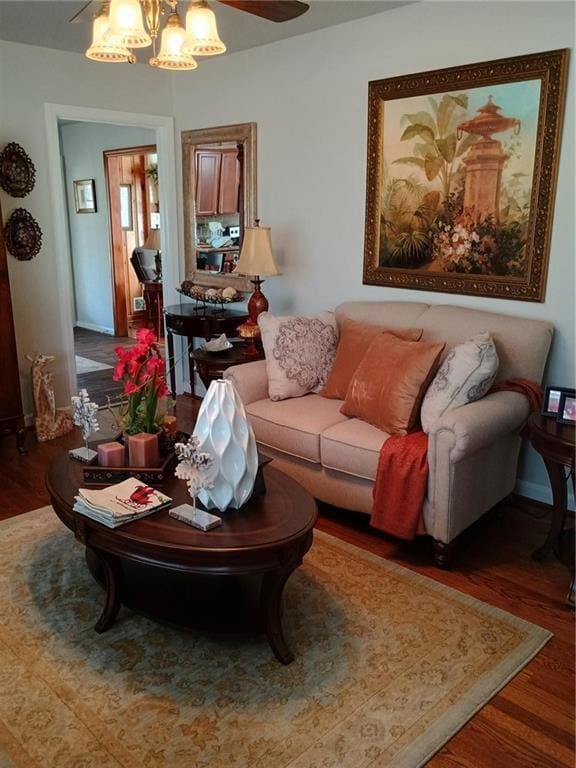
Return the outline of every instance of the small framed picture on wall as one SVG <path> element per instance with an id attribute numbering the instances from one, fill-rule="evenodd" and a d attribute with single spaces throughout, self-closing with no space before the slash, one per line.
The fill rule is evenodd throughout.
<path id="1" fill-rule="evenodd" d="M 84 180 L 74 180 L 74 189 L 76 212 L 84 214 L 87 213 L 97 213 L 95 186 L 95 179 L 86 179 Z"/>

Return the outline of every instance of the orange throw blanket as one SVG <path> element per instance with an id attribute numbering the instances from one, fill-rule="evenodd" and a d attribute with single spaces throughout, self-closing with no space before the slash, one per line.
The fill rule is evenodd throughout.
<path id="1" fill-rule="evenodd" d="M 382 445 L 373 493 L 373 506 L 371 518 L 371 525 L 379 530 L 405 540 L 413 540 L 418 533 L 425 533 L 422 518 L 422 511 L 427 489 L 428 473 L 427 450 L 429 437 L 423 431 L 417 431 L 404 436 L 392 436 Z M 512 391 L 521 393 L 527 397 L 531 411 L 539 411 L 542 405 L 543 395 L 541 387 L 534 382 L 524 379 L 515 379 L 496 383 L 488 394 L 500 391 Z"/>

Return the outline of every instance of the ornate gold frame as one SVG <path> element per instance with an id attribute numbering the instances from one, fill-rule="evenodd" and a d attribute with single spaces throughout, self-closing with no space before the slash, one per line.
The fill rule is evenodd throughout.
<path id="1" fill-rule="evenodd" d="M 196 268 L 196 221 L 194 199 L 194 192 L 196 185 L 196 172 L 194 160 L 194 146 L 233 141 L 242 143 L 244 148 L 243 169 L 243 216 L 244 226 L 252 226 L 257 215 L 257 147 L 256 143 L 257 127 L 255 122 L 195 130 L 181 132 L 183 183 L 185 264 L 186 270 L 186 278 L 201 286 L 212 287 L 233 286 L 239 291 L 252 291 L 253 287 L 248 277 L 233 274 L 219 275 L 207 275 Z"/>
<path id="2" fill-rule="evenodd" d="M 568 49 L 557 50 L 369 82 L 366 208 L 363 283 L 367 284 L 542 302 L 545 296 L 551 232 L 568 69 Z M 481 86 L 540 78 L 542 84 L 539 111 L 535 161 L 529 224 L 527 278 L 519 278 L 465 274 L 420 272 L 414 269 L 379 266 L 380 240 L 380 210 L 383 156 L 383 133 L 384 103 L 389 100 Z"/>

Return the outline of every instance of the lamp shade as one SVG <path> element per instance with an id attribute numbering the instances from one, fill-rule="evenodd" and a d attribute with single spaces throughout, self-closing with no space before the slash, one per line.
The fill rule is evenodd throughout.
<path id="1" fill-rule="evenodd" d="M 121 44 L 121 41 L 110 34 L 110 22 L 107 14 L 101 14 L 93 21 L 93 31 L 92 42 L 85 55 L 90 60 L 114 63 L 119 62 L 126 62 L 130 60 L 132 54 L 126 47 Z"/>
<path id="2" fill-rule="evenodd" d="M 121 44 L 128 48 L 136 48 L 151 46 L 151 39 L 144 26 L 142 14 L 142 9 L 139 0 L 111 0 L 109 16 L 111 33 L 116 37 L 120 38 Z"/>
<path id="3" fill-rule="evenodd" d="M 245 229 L 240 256 L 234 271 L 236 273 L 247 275 L 255 275 L 270 276 L 280 274 L 274 259 L 272 252 L 270 229 L 271 228 L 256 226 Z"/>
<path id="4" fill-rule="evenodd" d="M 186 25 L 187 41 L 184 50 L 189 54 L 203 56 L 216 55 L 226 52 L 226 47 L 219 36 L 217 28 L 215 15 L 205 1 L 191 3 L 186 16 Z"/>
<path id="5" fill-rule="evenodd" d="M 197 63 L 190 53 L 184 53 L 183 46 L 186 41 L 187 37 L 185 29 L 181 26 L 178 14 L 174 12 L 170 14 L 161 37 L 161 48 L 158 56 L 151 59 L 149 63 L 153 66 L 163 69 L 178 70 L 191 70 L 197 68 Z"/>
<path id="6" fill-rule="evenodd" d="M 160 238 L 160 229 L 158 228 L 156 229 L 150 229 L 142 247 L 143 249 L 147 250 L 158 251 L 161 249 Z"/>

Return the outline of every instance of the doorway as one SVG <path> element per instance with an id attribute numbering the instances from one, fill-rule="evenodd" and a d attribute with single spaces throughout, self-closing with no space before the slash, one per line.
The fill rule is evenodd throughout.
<path id="1" fill-rule="evenodd" d="M 180 298 L 177 289 L 184 277 L 184 260 L 178 247 L 176 157 L 174 142 L 174 121 L 172 117 L 139 113 L 133 113 L 89 107 L 46 103 L 44 107 L 47 144 L 47 155 L 50 189 L 53 202 L 53 234 L 58 280 L 62 290 L 62 300 L 59 306 L 59 327 L 54 330 L 61 337 L 64 353 L 59 361 L 68 382 L 68 390 L 61 393 L 62 400 L 78 391 L 74 355 L 74 343 L 73 324 L 75 316 L 73 281 L 70 241 L 66 211 L 67 195 L 61 162 L 59 128 L 62 123 L 97 123 L 103 125 L 150 129 L 153 136 L 152 141 L 147 140 L 136 142 L 142 145 L 154 143 L 157 147 L 159 172 L 162 178 L 162 184 L 159 188 L 159 203 L 162 214 L 162 226 L 160 233 L 163 277 L 162 296 L 165 305 L 176 304 Z M 177 350 L 176 385 L 178 393 L 185 391 L 186 385 L 183 365 L 181 359 L 185 353 L 181 344 Z"/>

